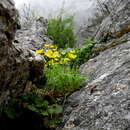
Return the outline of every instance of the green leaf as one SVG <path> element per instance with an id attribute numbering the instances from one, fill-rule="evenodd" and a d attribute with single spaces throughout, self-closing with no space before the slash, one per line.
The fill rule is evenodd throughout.
<path id="1" fill-rule="evenodd" d="M 19 117 L 19 113 L 16 113 L 16 110 L 13 108 L 9 107 L 5 109 L 5 113 L 6 113 L 8 117 L 12 119 L 17 117 L 18 115 Z"/>
<path id="2" fill-rule="evenodd" d="M 40 113 L 44 116 L 48 116 L 49 115 L 47 111 L 42 110 Z"/>
<path id="3" fill-rule="evenodd" d="M 33 105 L 29 105 L 27 106 L 29 110 L 30 108 L 31 111 L 38 112 L 37 108 Z"/>
<path id="4" fill-rule="evenodd" d="M 49 103 L 47 102 L 49 101 L 43 101 L 38 103 L 37 102 L 36 107 L 47 107 Z"/>
<path id="5" fill-rule="evenodd" d="M 53 105 L 49 107 L 48 112 L 50 114 L 59 114 L 63 112 L 63 110 L 62 106 L 61 106 L 57 104 L 53 104 Z"/>

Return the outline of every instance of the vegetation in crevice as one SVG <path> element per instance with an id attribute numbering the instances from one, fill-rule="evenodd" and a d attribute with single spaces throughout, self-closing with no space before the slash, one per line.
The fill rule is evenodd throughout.
<path id="1" fill-rule="evenodd" d="M 61 14 L 61 15 L 58 16 L 54 18 L 49 19 L 48 24 L 48 36 L 52 37 L 54 41 L 54 42 L 58 47 L 62 48 L 73 47 L 76 42 L 76 37 L 73 30 L 74 30 L 74 20 L 73 16 L 70 16 L 66 17 Z"/>
<path id="2" fill-rule="evenodd" d="M 88 61 L 92 54 L 92 49 L 96 43 L 96 41 L 88 39 L 84 42 L 86 43 L 80 48 L 76 48 L 75 50 L 77 53 L 77 58 L 73 61 L 72 61 L 71 65 L 74 66 L 78 66 L 78 67 Z"/>
<path id="3" fill-rule="evenodd" d="M 36 51 L 36 53 L 44 56 L 45 60 L 45 65 L 43 77 L 43 83 L 41 80 L 37 81 L 33 79 L 33 75 L 37 75 L 38 70 L 33 67 L 34 69 L 30 71 L 31 76 L 29 80 L 34 82 L 29 82 L 26 86 L 23 95 L 11 100 L 10 102 L 3 111 L 1 116 L 7 118 L 3 120 L 9 119 L 9 122 L 14 121 L 18 122 L 18 125 L 22 120 L 23 124 L 20 124 L 22 130 L 26 123 L 28 129 L 38 130 L 47 129 L 55 129 L 60 122 L 62 121 L 63 107 L 67 96 L 74 92 L 82 87 L 82 85 L 88 78 L 83 75 L 79 74 L 78 70 L 80 65 L 87 61 L 89 59 L 92 52 L 92 48 L 97 42 L 89 40 L 85 41 L 85 45 L 80 48 L 73 48 L 74 44 L 76 44 L 75 37 L 73 30 L 73 17 L 63 18 L 61 16 L 50 20 L 48 24 L 48 35 L 54 38 L 54 44 L 48 43 L 44 44 L 42 48 Z M 13 129 L 15 128 L 18 129 L 18 128 L 9 123 L 10 124 L 2 127 L 9 127 Z M 43 72 L 41 70 L 40 74 Z M 28 120 L 28 125 L 27 123 Z"/>

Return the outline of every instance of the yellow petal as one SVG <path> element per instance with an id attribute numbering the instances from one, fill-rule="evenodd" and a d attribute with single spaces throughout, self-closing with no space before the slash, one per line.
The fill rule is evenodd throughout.
<path id="1" fill-rule="evenodd" d="M 47 43 L 43 45 L 46 47 L 50 47 L 52 45 L 48 43 Z"/>
<path id="2" fill-rule="evenodd" d="M 76 53 L 75 50 L 70 50 L 70 53 Z"/>
<path id="3" fill-rule="evenodd" d="M 59 61 L 59 59 L 57 58 L 53 59 L 56 61 Z"/>
<path id="4" fill-rule="evenodd" d="M 53 58 L 53 51 L 52 50 L 48 50 L 44 53 L 47 57 L 52 58 Z"/>
<path id="5" fill-rule="evenodd" d="M 57 51 L 57 48 L 51 50 L 56 51 Z"/>
<path id="6" fill-rule="evenodd" d="M 58 63 L 63 64 L 64 64 L 64 61 L 62 60 Z"/>
<path id="7" fill-rule="evenodd" d="M 53 53 L 53 58 L 56 58 L 61 56 L 59 52 L 57 51 Z"/>
<path id="8" fill-rule="evenodd" d="M 75 55 L 70 53 L 68 54 L 69 58 L 74 59 L 78 56 Z"/>
<path id="9" fill-rule="evenodd" d="M 38 49 L 40 50 L 36 50 L 37 55 L 38 54 L 40 54 L 44 53 L 43 49 Z"/>
<path id="10" fill-rule="evenodd" d="M 67 62 L 71 60 L 68 58 L 64 58 L 64 62 L 66 63 Z"/>

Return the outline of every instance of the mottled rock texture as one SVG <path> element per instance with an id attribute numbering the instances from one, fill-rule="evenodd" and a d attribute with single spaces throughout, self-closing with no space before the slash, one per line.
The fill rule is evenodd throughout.
<path id="1" fill-rule="evenodd" d="M 14 2 L 11 0 L 0 0 L 0 108 L 2 108 L 1 106 L 6 104 L 8 100 L 12 98 L 13 97 L 18 96 L 23 93 L 24 89 L 26 86 L 28 82 L 32 82 L 34 84 L 39 84 L 41 80 L 42 82 L 43 74 L 44 58 L 35 53 L 35 50 L 41 46 L 40 43 L 45 42 L 44 40 L 46 39 L 39 38 L 42 32 L 45 38 L 45 28 L 43 28 L 43 30 L 38 26 L 33 26 L 34 28 L 38 28 L 34 30 L 20 30 L 18 31 L 16 29 L 20 27 L 18 23 L 18 13 L 16 9 L 15 10 Z M 15 38 L 16 30 L 18 35 Z"/>
<path id="2" fill-rule="evenodd" d="M 15 39 L 15 44 L 17 47 L 22 49 L 25 50 L 26 48 L 30 50 L 35 50 L 39 48 L 41 48 L 44 43 L 50 43 L 54 42 L 47 36 L 47 31 L 48 25 L 47 20 L 42 17 L 41 17 L 38 19 L 33 21 L 31 25 L 30 23 L 30 26 L 26 27 L 21 27 L 21 29 L 17 31 Z"/>
<path id="3" fill-rule="evenodd" d="M 81 90 L 72 94 L 67 100 L 65 108 L 63 124 L 62 130 L 130 130 L 130 11 L 130 0 L 124 0 L 114 1 L 110 0 L 106 2 L 106 4 L 114 10 L 108 16 L 104 18 L 98 26 L 99 28 L 96 33 L 92 33 L 92 36 L 96 36 L 94 38 L 98 40 L 100 44 L 96 45 L 93 51 L 93 58 L 88 61 L 88 62 L 81 66 L 80 72 L 88 75 L 89 81 L 85 87 Z"/>
<path id="4" fill-rule="evenodd" d="M 85 27 L 84 27 L 79 31 L 80 39 L 82 39 L 82 40 L 87 38 L 92 37 L 97 40 L 101 42 L 105 42 L 112 38 L 120 37 L 123 32 L 129 32 L 129 28 L 130 24 L 129 22 L 130 20 L 129 7 L 130 5 L 129 0 L 105 0 L 102 5 L 101 3 L 103 2 L 100 0 L 96 0 L 101 2 L 97 4 L 97 10 L 95 12 L 95 16 L 90 21 L 92 22 L 88 22 Z"/>

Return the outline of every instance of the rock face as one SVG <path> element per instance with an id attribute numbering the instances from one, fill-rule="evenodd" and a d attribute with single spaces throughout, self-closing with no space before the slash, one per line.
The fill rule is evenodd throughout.
<path id="1" fill-rule="evenodd" d="M 42 17 L 40 17 L 40 18 L 34 21 L 30 26 L 25 28 L 26 27 L 24 27 L 17 31 L 16 36 L 14 41 L 16 46 L 21 49 L 22 48 L 24 50 L 28 49 L 29 50 L 35 50 L 41 47 L 43 47 L 41 46 L 45 43 L 53 43 L 53 42 L 47 35 L 47 29 L 48 25 L 47 24 L 47 20 Z"/>
<path id="2" fill-rule="evenodd" d="M 96 33 L 93 34 L 98 41 L 101 43 L 94 48 L 94 58 L 90 59 L 88 62 L 81 66 L 80 71 L 88 76 L 89 81 L 85 87 L 81 90 L 72 94 L 68 99 L 65 107 L 63 127 L 59 129 L 68 130 L 130 130 L 130 12 L 129 14 L 130 8 L 130 0 L 115 1 L 109 0 L 105 3 L 109 6 L 107 7 L 112 7 L 112 4 L 108 5 L 108 3 L 113 2 L 113 6 L 117 5 L 113 12 L 103 19 L 100 25 L 98 26 L 99 28 Z M 98 53 L 95 52 L 98 51 Z"/>
<path id="3" fill-rule="evenodd" d="M 9 99 L 14 96 L 17 96 L 23 92 L 28 82 L 32 82 L 34 84 L 39 84 L 43 77 L 44 58 L 35 53 L 35 50 L 40 47 L 42 43 L 48 40 L 50 39 L 46 37 L 46 39 L 45 40 L 46 31 L 45 33 L 46 27 L 42 22 L 40 23 L 40 18 L 37 22 L 37 26 L 33 25 L 34 30 L 21 30 L 17 31 L 18 26 L 18 13 L 16 9 L 15 10 L 14 2 L 11 0 L 0 0 L 0 108 L 2 108 L 1 106 L 6 104 Z M 43 32 L 44 39 L 40 36 Z M 42 27 L 45 26 L 42 30 L 41 25 L 42 23 Z M 15 36 L 16 30 L 17 32 L 16 37 Z"/>
<path id="4" fill-rule="evenodd" d="M 122 34 L 117 34 L 120 33 L 123 31 L 126 32 L 128 32 L 130 23 L 129 22 L 129 9 L 128 4 L 129 6 L 129 0 L 122 0 L 124 1 L 118 0 L 120 1 L 114 0 L 105 0 L 105 2 L 101 4 L 100 2 L 97 6 L 98 9 L 95 12 L 95 16 L 90 21 L 92 22 L 87 23 L 85 28 L 84 26 L 80 31 L 79 34 L 81 38 L 81 39 L 85 39 L 89 37 L 92 37 L 101 42 L 108 42 L 106 41 L 112 38 L 115 38 Z M 122 27 L 125 30 L 122 30 L 121 32 Z M 100 0 L 96 0 L 98 1 Z"/>

